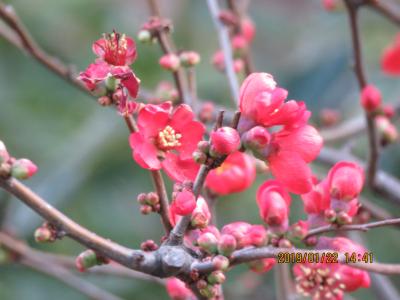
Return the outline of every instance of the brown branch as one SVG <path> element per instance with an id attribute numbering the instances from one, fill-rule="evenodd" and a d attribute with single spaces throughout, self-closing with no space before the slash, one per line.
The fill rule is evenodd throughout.
<path id="1" fill-rule="evenodd" d="M 354 71 L 357 78 L 360 90 L 361 90 L 367 85 L 367 81 L 363 67 L 361 47 L 361 43 L 359 35 L 358 21 L 358 17 L 359 1 L 353 0 L 345 0 L 346 7 L 348 12 L 351 31 L 352 43 L 355 63 L 354 66 Z M 377 131 L 373 115 L 369 113 L 366 113 L 366 119 L 369 142 L 369 153 L 367 173 L 367 181 L 369 186 L 373 187 L 375 183 L 375 178 L 377 170 L 378 161 L 379 157 L 379 147 L 377 135 Z"/>
<path id="2" fill-rule="evenodd" d="M 62 266 L 45 259 L 45 257 L 22 242 L 4 233 L 0 232 L 0 241 L 1 245 L 18 256 L 17 261 L 18 262 L 32 269 L 57 279 L 65 284 L 87 296 L 88 298 L 96 300 L 120 300 L 122 299 L 74 275 Z"/>
<path id="3" fill-rule="evenodd" d="M 361 209 L 363 209 L 367 211 L 372 217 L 378 220 L 383 220 L 396 218 L 393 215 L 386 210 L 380 206 L 370 201 L 363 197 L 360 199 L 361 205 L 362 203 Z M 400 224 L 398 224 L 397 227 L 400 227 Z"/>
<path id="4" fill-rule="evenodd" d="M 19 199 L 50 223 L 56 227 L 59 231 L 64 232 L 71 238 L 83 245 L 98 252 L 99 254 L 117 262 L 129 268 L 145 272 L 151 274 L 154 270 L 154 265 L 155 257 L 152 253 L 129 249 L 110 240 L 97 235 L 73 221 L 52 206 L 16 179 L 11 178 L 7 180 L 0 178 L 0 186 Z"/>
<path id="5" fill-rule="evenodd" d="M 234 69 L 233 58 L 233 54 L 229 38 L 229 34 L 227 28 L 222 23 L 219 18 L 220 9 L 217 0 L 207 0 L 209 10 L 214 23 L 218 33 L 219 40 L 220 46 L 224 54 L 225 70 L 228 80 L 232 97 L 233 105 L 237 106 L 239 102 L 239 87 L 237 78 Z"/>
<path id="6" fill-rule="evenodd" d="M 397 219 L 391 219 L 380 221 L 363 224 L 356 224 L 339 226 L 333 225 L 329 225 L 323 226 L 313 229 L 310 230 L 305 238 L 306 239 L 311 236 L 317 235 L 329 232 L 348 231 L 363 231 L 365 232 L 373 228 L 400 224 L 400 218 L 395 218 Z"/>
<path id="7" fill-rule="evenodd" d="M 380 0 L 369 0 L 368 4 L 367 5 L 371 8 L 384 16 L 391 21 L 397 25 L 400 25 L 400 13 L 389 6 L 384 2 Z"/>
<path id="8" fill-rule="evenodd" d="M 163 178 L 161 172 L 158 170 L 154 170 L 156 171 L 151 171 L 151 176 L 158 195 L 160 200 L 160 210 L 159 214 L 160 214 L 163 225 L 167 234 L 169 234 L 172 228 L 170 221 L 170 212 L 168 196 Z"/>

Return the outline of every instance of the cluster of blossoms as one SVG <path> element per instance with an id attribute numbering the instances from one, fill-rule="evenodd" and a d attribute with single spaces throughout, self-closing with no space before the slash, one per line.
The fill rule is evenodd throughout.
<path id="1" fill-rule="evenodd" d="M 229 27 L 231 32 L 230 37 L 231 46 L 233 51 L 233 65 L 235 73 L 241 73 L 244 69 L 244 64 L 245 56 L 248 51 L 248 49 L 254 39 L 256 31 L 254 24 L 249 17 L 239 18 L 231 11 L 222 11 L 219 17 L 222 22 Z M 217 50 L 213 56 L 212 62 L 216 69 L 222 72 L 225 70 L 225 61 L 224 54 L 222 50 Z"/>
<path id="2" fill-rule="evenodd" d="M 173 105 L 179 98 L 177 91 L 170 85 L 161 83 L 155 96 L 146 103 L 129 102 L 125 89 L 133 99 L 137 96 L 139 82 L 128 65 L 136 58 L 135 44 L 132 39 L 114 32 L 93 44 L 93 50 L 100 58 L 79 76 L 89 89 L 108 99 L 118 107 L 121 113 L 135 114 L 137 127 L 129 137 L 133 158 L 140 167 L 153 171 L 163 170 L 173 182 L 172 201 L 168 212 L 170 224 L 174 227 L 183 216 L 191 219 L 185 237 L 185 244 L 199 254 L 203 261 L 210 261 L 216 269 L 209 274 L 201 276 L 194 274 L 192 279 L 203 296 L 210 299 L 218 299 L 232 252 L 242 249 L 267 246 L 292 248 L 294 244 L 304 241 L 309 229 L 324 224 L 350 224 L 359 207 L 357 198 L 363 186 L 364 174 L 361 168 L 351 162 L 340 162 L 331 169 L 326 179 L 319 182 L 312 174 L 309 164 L 319 155 L 323 142 L 317 130 L 307 123 L 311 115 L 303 102 L 287 100 L 288 92 L 277 85 L 272 75 L 265 73 L 253 73 L 244 80 L 240 89 L 239 109 L 241 114 L 237 128 L 222 125 L 208 133 L 209 141 L 202 140 L 207 131 L 205 125 L 197 120 L 194 111 L 186 104 Z M 369 274 L 347 266 L 333 265 L 323 261 L 317 264 L 297 264 L 294 268 L 298 292 L 315 297 L 342 299 L 343 291 L 351 291 L 369 284 Z M 266 225 L 251 224 L 241 220 L 228 224 L 219 229 L 212 225 L 212 215 L 206 199 L 244 191 L 254 183 L 256 176 L 256 167 L 261 161 L 275 178 L 266 180 L 258 189 L 256 199 L 261 219 Z M 191 51 L 178 54 L 168 53 L 159 60 L 163 68 L 175 72 L 182 66 L 192 67 L 200 61 Z M 337 251 L 364 251 L 361 247 L 344 238 L 326 239 L 313 242 L 318 249 L 331 249 Z M 175 277 L 167 280 L 167 290 L 172 299 L 195 299 L 194 295 L 184 282 Z M 290 193 L 300 194 L 309 219 L 289 225 L 290 206 L 292 201 Z M 145 24 L 139 35 L 142 41 L 156 39 L 168 26 L 156 18 Z M 139 194 L 138 199 L 142 213 L 160 212 L 160 198 L 155 192 Z M 106 262 L 94 252 L 81 254 L 76 261 L 80 270 Z M 263 273 L 272 269 L 276 263 L 275 258 L 264 258 L 248 263 L 249 268 L 256 273 Z M 232 44 L 243 38 L 248 44 L 255 34 L 248 20 L 244 18 L 239 34 L 233 38 Z M 209 171 L 199 197 L 194 193 L 193 186 L 201 165 L 206 165 Z M 372 99 L 378 94 L 372 89 L 362 94 L 364 107 L 374 106 L 370 111 L 377 111 L 378 107 Z M 203 122 L 210 121 L 214 107 L 205 103 L 198 116 Z M 158 247 L 152 240 L 141 243 L 144 251 L 155 251 Z M 222 14 L 221 18 L 227 21 L 228 17 Z"/>
<path id="3" fill-rule="evenodd" d="M 0 140 L 0 177 L 8 177 L 10 176 L 22 180 L 28 179 L 34 175 L 37 172 L 38 168 L 31 160 L 24 158 L 17 159 L 14 157 L 10 156 L 4 143 Z"/>

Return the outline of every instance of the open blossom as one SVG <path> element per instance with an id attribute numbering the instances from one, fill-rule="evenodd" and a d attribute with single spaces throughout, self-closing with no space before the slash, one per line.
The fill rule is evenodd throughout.
<path id="1" fill-rule="evenodd" d="M 283 186 L 278 181 L 274 180 L 269 180 L 259 187 L 256 197 L 259 209 L 260 215 L 264 222 L 271 226 L 276 226 L 279 228 L 283 228 L 287 227 L 288 223 L 288 219 L 291 201 L 291 199 L 289 195 Z"/>
<path id="2" fill-rule="evenodd" d="M 252 185 L 256 176 L 256 172 L 253 159 L 247 154 L 237 151 L 237 152 L 230 154 L 225 160 L 220 167 L 217 168 L 210 171 L 206 179 L 205 185 L 213 192 L 221 195 L 225 195 L 243 191 Z"/>
<path id="3" fill-rule="evenodd" d="M 350 201 L 359 195 L 362 189 L 365 175 L 363 169 L 356 164 L 351 162 L 342 161 L 334 165 L 331 169 L 328 174 L 328 182 L 329 190 L 331 197 L 341 200 Z"/>
<path id="4" fill-rule="evenodd" d="M 152 170 L 160 170 L 163 164 L 162 159 L 169 160 L 173 154 L 172 152 L 178 152 L 182 159 L 191 158 L 193 153 L 202 137 L 205 130 L 204 125 L 198 122 L 193 120 L 194 114 L 189 106 L 183 104 L 173 109 L 171 102 L 167 102 L 159 105 L 148 104 L 141 109 L 138 115 L 138 127 L 139 131 L 131 134 L 129 139 L 130 145 L 133 151 L 133 156 L 135 160 L 141 167 Z"/>
<path id="5" fill-rule="evenodd" d="M 191 290 L 187 287 L 185 283 L 179 279 L 175 277 L 171 277 L 166 280 L 166 286 L 167 292 L 169 296 L 172 300 L 193 300 L 196 298 L 195 297 Z"/>
<path id="6" fill-rule="evenodd" d="M 130 65 L 136 60 L 137 54 L 135 42 L 132 38 L 128 37 L 124 34 L 114 32 L 110 34 L 105 34 L 104 37 L 98 40 L 93 44 L 92 49 L 95 54 L 100 58 L 109 64 L 117 66 Z"/>
<path id="7" fill-rule="evenodd" d="M 301 195 L 301 199 L 303 200 L 304 205 L 304 209 L 307 214 L 319 214 L 323 212 L 330 207 L 330 197 L 328 187 L 328 183 L 326 179 L 319 182 L 320 183 L 315 182 L 311 191 L 308 193 Z"/>
<path id="8" fill-rule="evenodd" d="M 311 171 L 307 164 L 316 158 L 322 146 L 323 142 L 321 137 L 315 128 L 307 124 L 310 113 L 302 102 L 292 100 L 285 102 L 287 91 L 278 87 L 272 76 L 266 73 L 253 73 L 246 78 L 240 89 L 240 108 L 242 116 L 239 126 L 245 146 L 252 150 L 257 157 L 268 162 L 270 170 L 274 177 L 285 185 L 290 192 L 301 194 L 306 193 L 312 189 Z M 282 126 L 278 131 L 268 131 L 269 127 Z"/>
<path id="9" fill-rule="evenodd" d="M 383 53 L 381 60 L 381 66 L 384 73 L 388 75 L 396 76 L 400 75 L 400 35 L 397 35 L 393 43 L 386 48 Z"/>

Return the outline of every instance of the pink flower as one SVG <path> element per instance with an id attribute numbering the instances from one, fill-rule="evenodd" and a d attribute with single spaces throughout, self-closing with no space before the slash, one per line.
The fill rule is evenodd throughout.
<path id="1" fill-rule="evenodd" d="M 212 170 L 210 172 L 206 179 L 206 186 L 212 191 L 220 195 L 225 195 L 243 191 L 250 187 L 254 181 L 256 176 L 256 172 L 254 162 L 252 158 L 246 154 L 241 152 L 236 152 L 229 155 L 220 167 Z"/>
<path id="2" fill-rule="evenodd" d="M 15 160 L 12 164 L 11 169 L 11 176 L 21 180 L 27 179 L 31 177 L 37 172 L 38 168 L 31 160 L 22 158 L 22 159 Z"/>
<path id="3" fill-rule="evenodd" d="M 191 290 L 188 288 L 184 282 L 175 277 L 171 277 L 166 280 L 166 286 L 167 292 L 169 296 L 172 300 L 191 300 L 195 299 L 195 297 Z"/>
<path id="4" fill-rule="evenodd" d="M 184 191 L 177 193 L 173 203 L 176 214 L 181 215 L 187 215 L 192 213 L 196 206 L 196 199 L 192 191 L 185 190 Z"/>
<path id="5" fill-rule="evenodd" d="M 362 189 L 364 181 L 364 173 L 363 169 L 356 164 L 351 162 L 342 161 L 334 165 L 329 172 L 327 177 L 328 181 L 329 190 L 331 197 L 346 201 L 350 201 L 359 195 Z"/>
<path id="6" fill-rule="evenodd" d="M 384 73 L 388 75 L 396 76 L 400 75 L 400 35 L 397 35 L 394 42 L 385 49 L 382 56 L 381 61 L 381 66 Z"/>
<path id="7" fill-rule="evenodd" d="M 265 273 L 269 271 L 274 267 L 276 263 L 276 259 L 274 258 L 266 258 L 264 259 L 256 260 L 249 263 L 248 264 L 251 270 L 256 273 L 261 274 Z"/>
<path id="8" fill-rule="evenodd" d="M 215 131 L 211 132 L 211 138 L 210 136 L 211 144 L 211 150 L 220 155 L 228 155 L 234 152 L 239 149 L 241 143 L 240 141 L 240 137 L 236 129 L 229 127 L 221 127 Z"/>
<path id="9" fill-rule="evenodd" d="M 327 180 L 324 180 L 319 183 L 314 185 L 313 186 L 312 190 L 308 193 L 301 195 L 304 205 L 304 209 L 307 214 L 319 214 L 323 212 L 330 207 L 330 198 Z"/>
<path id="10" fill-rule="evenodd" d="M 112 32 L 114 33 L 104 35 L 104 38 L 98 40 L 93 44 L 92 49 L 95 54 L 100 58 L 110 65 L 119 66 L 124 66 L 132 64 L 136 59 L 137 55 L 135 42 L 132 38 L 128 37 L 124 34 L 120 34 L 116 32 Z"/>
<path id="11" fill-rule="evenodd" d="M 248 245 L 248 241 L 247 234 L 250 229 L 253 226 L 250 224 L 245 222 L 237 221 L 239 222 L 235 222 L 225 225 L 221 230 L 221 234 L 226 234 L 231 235 L 236 238 L 237 245 L 237 249 L 243 248 L 244 247 Z"/>
<path id="12" fill-rule="evenodd" d="M 165 69 L 171 71 L 177 71 L 180 66 L 180 60 L 178 56 L 176 54 L 170 53 L 171 54 L 166 54 L 161 57 L 159 61 L 159 64 Z"/>
<path id="13" fill-rule="evenodd" d="M 255 26 L 253 22 L 250 18 L 246 17 L 242 19 L 240 26 L 240 30 L 243 36 L 249 43 L 252 42 L 255 36 L 256 30 Z"/>
<path id="14" fill-rule="evenodd" d="M 373 85 L 368 85 L 362 89 L 361 96 L 361 104 L 365 111 L 369 112 L 373 112 L 377 110 L 380 107 L 381 103 L 381 94 L 379 90 Z"/>
<path id="15" fill-rule="evenodd" d="M 264 184 L 260 186 L 257 192 L 256 198 L 259 209 L 260 215 L 264 222 L 271 226 L 287 227 L 288 223 L 288 218 L 291 201 L 291 199 L 289 195 L 286 191 L 282 184 L 275 180 L 267 180 Z"/>
<path id="16" fill-rule="evenodd" d="M 126 87 L 132 97 L 136 98 L 138 93 L 140 81 L 135 75 L 129 67 L 125 66 L 116 66 L 110 65 L 103 61 L 97 60 L 94 64 L 90 64 L 87 69 L 78 76 L 79 80 L 83 81 L 87 88 L 89 90 L 99 95 L 104 95 L 106 92 L 106 81 L 109 79 L 113 80 L 114 79 L 119 80 L 124 87 Z"/>
<path id="17" fill-rule="evenodd" d="M 161 169 L 163 163 L 161 159 L 166 157 L 167 161 L 169 155 L 174 155 L 170 152 L 178 152 L 182 159 L 191 158 L 193 152 L 196 148 L 199 141 L 200 141 L 205 130 L 204 125 L 198 122 L 193 120 L 194 115 L 189 106 L 183 104 L 173 109 L 170 101 L 159 105 L 148 104 L 138 113 L 138 124 L 139 132 L 132 133 L 129 139 L 130 145 L 133 150 L 133 156 L 135 160 L 141 167 L 152 170 L 157 170 Z"/>

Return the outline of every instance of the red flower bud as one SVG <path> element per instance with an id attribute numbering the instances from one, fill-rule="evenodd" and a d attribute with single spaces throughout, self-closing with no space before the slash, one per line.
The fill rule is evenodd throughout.
<path id="1" fill-rule="evenodd" d="M 266 229 L 261 225 L 252 225 L 247 232 L 248 243 L 251 245 L 258 247 L 264 246 L 268 242 L 268 238 Z"/>
<path id="2" fill-rule="evenodd" d="M 390 104 L 386 104 L 388 105 L 384 105 L 383 110 L 384 115 L 389 119 L 393 118 L 393 117 L 396 113 L 395 108 Z"/>
<path id="3" fill-rule="evenodd" d="M 17 159 L 12 165 L 11 171 L 11 175 L 16 178 L 21 180 L 30 178 L 31 177 L 36 173 L 38 169 L 36 165 L 31 161 L 27 159 Z"/>
<path id="4" fill-rule="evenodd" d="M 207 156 L 204 152 L 198 151 L 194 151 L 192 155 L 194 160 L 197 164 L 204 164 L 207 160 Z"/>
<path id="5" fill-rule="evenodd" d="M 400 54 L 400 35 L 397 35 L 393 43 L 390 45 L 385 49 L 381 59 L 381 66 L 384 73 L 391 76 L 399 76 L 400 74 L 400 62 L 399 58 Z"/>
<path id="6" fill-rule="evenodd" d="M 137 196 L 137 200 L 139 204 L 144 205 L 147 203 L 147 195 L 145 193 L 141 193 Z"/>
<path id="7" fill-rule="evenodd" d="M 325 10 L 330 11 L 336 10 L 338 7 L 338 0 L 322 0 L 322 3 Z"/>
<path id="8" fill-rule="evenodd" d="M 396 128 L 390 121 L 390 120 L 383 116 L 377 116 L 375 119 L 378 131 L 380 134 L 382 138 L 382 144 L 385 145 L 391 143 L 392 143 L 398 139 L 398 133 Z"/>
<path id="9" fill-rule="evenodd" d="M 237 248 L 239 249 L 244 247 L 248 245 L 247 233 L 251 227 L 251 226 L 253 226 L 248 223 L 239 221 L 240 222 L 234 222 L 226 225 L 222 228 L 221 233 L 224 234 L 228 234 L 234 236 L 237 242 Z"/>
<path id="10" fill-rule="evenodd" d="M 166 54 L 161 57 L 159 61 L 159 64 L 165 69 L 171 71 L 176 71 L 179 69 L 180 65 L 180 60 L 178 56 L 172 53 L 170 54 Z"/>
<path id="11" fill-rule="evenodd" d="M 254 39 L 256 30 L 255 26 L 251 19 L 247 17 L 241 19 L 240 30 L 243 36 L 249 43 Z"/>
<path id="12" fill-rule="evenodd" d="M 380 107 L 381 103 L 381 94 L 379 90 L 375 86 L 371 85 L 366 85 L 363 89 L 361 93 L 361 104 L 366 111 L 369 112 L 373 112 L 377 110 Z"/>
<path id="13" fill-rule="evenodd" d="M 166 281 L 166 289 L 169 296 L 172 300 L 186 300 L 194 298 L 194 296 L 191 290 L 187 287 L 185 283 L 177 278 L 173 277 L 172 278 L 168 278 Z"/>
<path id="14" fill-rule="evenodd" d="M 210 122 L 214 120 L 214 116 L 215 106 L 213 102 L 207 101 L 208 102 L 204 102 L 201 106 L 200 111 L 198 114 L 199 120 L 205 123 Z"/>
<path id="15" fill-rule="evenodd" d="M 159 198 L 158 194 L 154 192 L 151 192 L 146 195 L 146 197 L 147 203 L 152 206 L 153 206 L 159 203 Z"/>
<path id="16" fill-rule="evenodd" d="M 140 208 L 140 210 L 143 215 L 147 215 L 151 213 L 153 210 L 151 206 L 149 205 L 142 205 Z"/>
<path id="17" fill-rule="evenodd" d="M 221 127 L 211 133 L 211 146 L 213 151 L 220 155 L 226 155 L 230 154 L 234 152 L 240 148 L 240 137 L 236 129 L 229 127 Z"/>
<path id="18" fill-rule="evenodd" d="M 186 67 L 191 67 L 197 65 L 200 61 L 200 56 L 197 52 L 193 51 L 185 51 L 181 53 L 179 57 L 180 59 L 181 64 Z"/>
<path id="19" fill-rule="evenodd" d="M 55 240 L 54 233 L 49 227 L 45 226 L 40 226 L 42 227 L 37 228 L 34 233 L 34 237 L 36 242 L 41 243 L 52 242 Z"/>
<path id="20" fill-rule="evenodd" d="M 364 181 L 364 174 L 363 169 L 356 164 L 355 163 L 342 161 L 334 165 L 331 169 L 328 174 L 328 183 L 329 191 L 331 196 L 340 200 L 349 201 L 353 199 L 358 196 L 362 189 Z"/>
<path id="21" fill-rule="evenodd" d="M 87 250 L 83 252 L 75 259 L 75 264 L 77 268 L 80 272 L 83 272 L 88 269 L 94 266 L 99 265 L 103 263 L 98 257 L 96 253 L 92 250 Z"/>
<path id="22" fill-rule="evenodd" d="M 332 223 L 336 221 L 336 214 L 335 210 L 332 209 L 328 209 L 324 212 L 324 216 L 327 222 Z"/>
<path id="23" fill-rule="evenodd" d="M 308 234 L 308 230 L 309 226 L 308 222 L 301 220 L 291 226 L 288 233 L 289 237 L 293 239 L 297 239 L 301 240 Z"/>
<path id="24" fill-rule="evenodd" d="M 272 269 L 273 267 L 276 263 L 276 259 L 274 258 L 264 258 L 266 259 L 257 260 L 251 261 L 253 262 L 248 263 L 248 265 L 253 272 L 260 274 L 265 273 Z"/>
<path id="25" fill-rule="evenodd" d="M 215 268 L 215 269 L 225 271 L 228 269 L 229 265 L 229 259 L 226 257 L 221 255 L 217 255 L 212 259 L 212 263 Z"/>
<path id="26" fill-rule="evenodd" d="M 230 256 L 233 251 L 236 250 L 237 244 L 236 240 L 232 235 L 224 234 L 222 234 L 218 242 L 218 252 L 223 255 L 228 257 L 229 256 Z"/>
<path id="27" fill-rule="evenodd" d="M 267 180 L 264 184 L 260 186 L 257 192 L 257 202 L 259 209 L 261 218 L 265 221 L 264 222 L 271 226 L 287 226 L 288 220 L 289 208 L 291 201 L 290 196 L 279 182 L 275 180 Z"/>
<path id="28" fill-rule="evenodd" d="M 177 193 L 177 194 L 174 200 L 174 202 L 175 212 L 179 215 L 187 215 L 192 213 L 196 206 L 196 200 L 195 196 L 192 191 L 187 190 Z"/>
<path id="29" fill-rule="evenodd" d="M 271 135 L 267 129 L 261 126 L 255 126 L 248 131 L 243 134 L 243 142 L 246 148 L 252 150 L 256 156 L 260 158 L 261 159 L 265 159 L 266 155 L 267 155 L 266 151 L 269 144 L 271 140 Z"/>
<path id="30" fill-rule="evenodd" d="M 201 249 L 209 253 L 216 253 L 217 251 L 217 247 L 218 241 L 214 234 L 210 233 L 212 232 L 207 232 L 202 234 L 201 234 L 197 241 L 198 244 Z"/>
<path id="31" fill-rule="evenodd" d="M 144 251 L 154 251 L 158 249 L 158 245 L 152 240 L 147 240 L 143 242 L 142 242 L 140 246 L 140 248 Z"/>
<path id="32" fill-rule="evenodd" d="M 340 112 L 336 110 L 332 109 L 322 109 L 319 116 L 322 125 L 325 126 L 329 127 L 330 126 L 336 125 L 340 119 Z"/>
<path id="33" fill-rule="evenodd" d="M 201 197 L 200 196 L 197 200 L 195 209 L 193 210 L 191 220 L 191 226 L 197 228 L 203 228 L 207 227 L 210 221 L 211 217 L 211 213 L 208 206 L 206 201 Z"/>
<path id="34" fill-rule="evenodd" d="M 352 223 L 352 217 L 349 216 L 346 212 L 342 211 L 338 213 L 337 216 L 336 220 L 338 224 L 343 225 L 347 225 Z"/>

